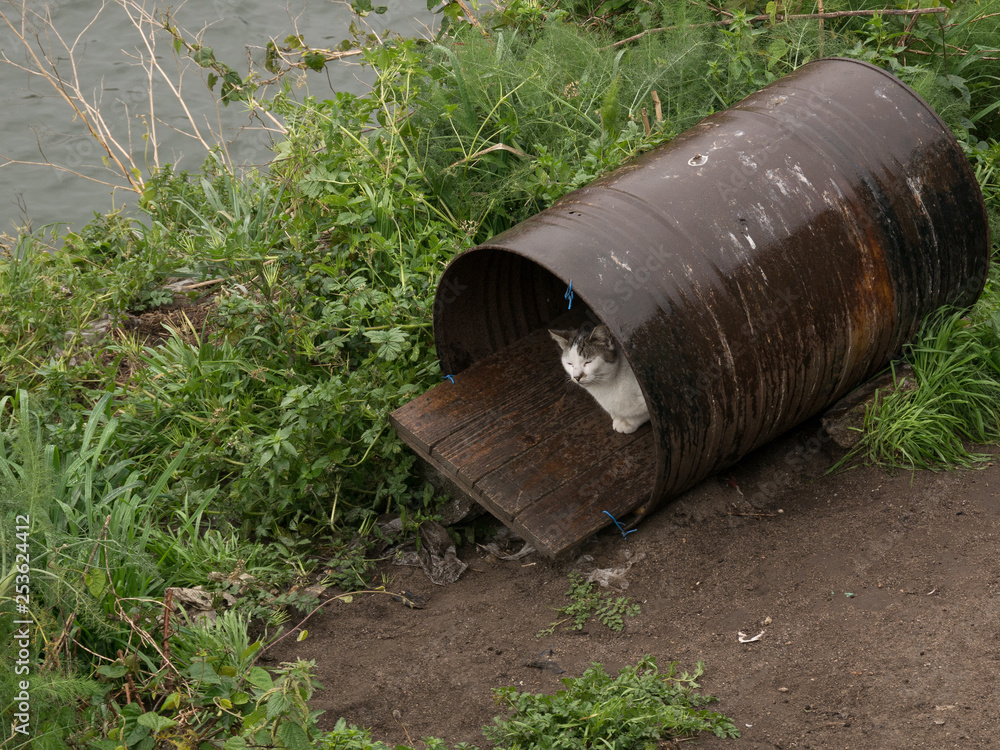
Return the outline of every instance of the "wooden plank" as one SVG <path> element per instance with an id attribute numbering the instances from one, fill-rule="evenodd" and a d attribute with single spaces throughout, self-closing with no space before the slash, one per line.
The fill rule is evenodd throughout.
<path id="1" fill-rule="evenodd" d="M 473 429 L 484 420 L 484 411 L 502 415 L 512 401 L 517 401 L 521 394 L 534 389 L 552 388 L 562 371 L 558 355 L 558 349 L 545 330 L 539 330 L 511 346 L 478 362 L 461 373 L 453 376 L 454 382 L 446 381 L 424 393 L 393 412 L 389 419 L 405 442 L 428 453 L 442 440 L 473 425 Z"/>
<path id="2" fill-rule="evenodd" d="M 474 484 L 479 478 L 536 445 L 561 428 L 567 419 L 577 416 L 578 412 L 568 412 L 565 407 L 570 399 L 559 398 L 565 391 L 565 375 L 557 363 L 558 371 L 536 365 L 537 377 L 519 390 L 511 390 L 492 399 L 487 396 L 476 420 L 438 442 L 433 448 L 432 455 L 456 467 L 468 483 Z"/>
<path id="3" fill-rule="evenodd" d="M 604 510 L 620 519 L 647 500 L 656 478 L 652 431 L 647 424 L 631 436 L 613 432 L 610 417 L 581 389 L 568 381 L 559 363 L 558 351 L 545 330 L 539 330 L 504 350 L 482 360 L 455 377 L 455 383 L 445 382 L 393 412 L 389 419 L 407 444 L 478 502 L 545 554 L 556 555 L 612 522 Z"/>
<path id="4" fill-rule="evenodd" d="M 620 520 L 648 499 L 655 480 L 655 454 L 653 437 L 651 430 L 643 430 L 640 438 L 602 459 L 581 475 L 540 499 L 513 518 L 509 525 L 538 549 L 549 555 L 555 555 L 610 524 L 611 520 L 603 511 L 607 511 Z"/>
<path id="5" fill-rule="evenodd" d="M 590 469 L 606 455 L 629 445 L 650 430 L 648 424 L 629 436 L 613 431 L 610 417 L 578 386 L 568 384 L 568 391 L 564 397 L 567 402 L 574 402 L 579 417 L 566 419 L 559 428 L 531 449 L 509 460 L 477 481 L 475 487 L 481 494 L 490 498 L 504 509 L 505 515 L 515 516 L 544 496 Z"/>

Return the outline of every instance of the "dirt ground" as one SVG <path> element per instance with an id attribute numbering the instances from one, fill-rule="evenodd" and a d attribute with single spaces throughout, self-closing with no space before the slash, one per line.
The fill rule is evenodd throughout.
<path id="1" fill-rule="evenodd" d="M 804 425 L 657 511 L 625 539 L 614 529 L 598 534 L 580 549 L 603 568 L 623 565 L 626 551 L 646 555 L 629 570 L 626 595 L 640 603 L 643 611 L 618 634 L 593 621 L 583 632 L 562 631 L 540 639 L 534 635 L 554 621 L 556 608 L 567 604 L 568 575 L 577 559 L 550 561 L 536 554 L 516 561 L 500 561 L 477 546 L 458 549 L 469 568 L 454 585 L 434 586 L 419 568 L 381 567 L 391 586 L 426 597 L 425 609 L 411 609 L 385 596 L 358 597 L 350 604 L 333 602 L 308 620 L 309 638 L 299 643 L 289 636 L 268 654 L 273 660 L 314 659 L 323 690 L 314 697 L 326 729 L 342 716 L 387 743 L 416 743 L 425 735 L 489 746 L 479 730 L 499 712 L 491 690 L 506 685 L 537 692 L 559 690 L 560 678 L 579 675 L 595 661 L 613 673 L 647 653 L 688 670 L 704 660 L 703 690 L 721 699 L 713 708 L 732 718 L 743 734 L 739 741 L 705 737 L 682 745 L 705 748 L 998 748 L 1000 737 L 1000 460 L 979 471 L 890 474 L 867 467 L 829 476 L 823 472 L 842 454 L 814 421 Z M 547 649 L 566 674 L 526 665 Z M 758 642 L 740 644 L 739 632 L 763 635 Z"/>

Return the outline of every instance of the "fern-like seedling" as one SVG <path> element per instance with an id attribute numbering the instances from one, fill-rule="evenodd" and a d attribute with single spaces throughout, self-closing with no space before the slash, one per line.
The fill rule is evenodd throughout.
<path id="1" fill-rule="evenodd" d="M 539 638 L 551 635 L 559 625 L 571 621 L 573 625 L 567 626 L 567 630 L 581 630 L 591 618 L 595 618 L 611 630 L 619 632 L 624 628 L 624 617 L 637 617 L 641 611 L 640 605 L 631 601 L 627 596 L 614 598 L 609 594 L 603 594 L 595 588 L 595 583 L 584 580 L 580 574 L 574 571 L 569 574 L 570 587 L 565 595 L 571 599 L 571 603 L 556 610 L 563 618 L 552 623 L 535 636 Z"/>

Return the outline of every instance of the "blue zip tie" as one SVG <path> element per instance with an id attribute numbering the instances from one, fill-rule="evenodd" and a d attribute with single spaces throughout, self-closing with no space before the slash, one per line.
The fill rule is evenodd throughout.
<path id="1" fill-rule="evenodd" d="M 571 310 L 574 294 L 572 286 L 572 280 L 570 280 L 566 293 L 564 294 L 564 298 L 568 300 L 568 309 Z"/>
<path id="2" fill-rule="evenodd" d="M 444 375 L 441 379 L 446 379 L 451 381 L 452 384 L 456 383 L 455 382 L 454 377 L 453 375 Z"/>
<path id="3" fill-rule="evenodd" d="M 626 531 L 622 523 L 619 522 L 612 514 L 605 510 L 601 512 L 605 513 L 610 518 L 622 533 L 623 538 L 626 538 L 628 534 L 635 532 L 638 529 L 633 529 Z"/>

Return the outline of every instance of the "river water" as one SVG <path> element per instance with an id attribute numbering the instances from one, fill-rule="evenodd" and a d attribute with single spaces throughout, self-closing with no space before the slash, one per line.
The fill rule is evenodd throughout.
<path id="1" fill-rule="evenodd" d="M 12 235 L 29 223 L 34 230 L 52 222 L 77 229 L 97 213 L 127 204 L 135 194 L 103 185 L 44 164 L 48 163 L 122 185 L 122 178 L 102 166 L 102 150 L 70 108 L 46 81 L 0 62 L 0 194 L 0 234 Z M 29 10 L 50 15 L 53 26 L 70 46 L 76 39 L 75 56 L 81 87 L 98 105 L 114 136 L 129 149 L 137 166 L 152 162 L 151 144 L 143 139 L 149 112 L 147 73 L 133 59 L 143 40 L 120 5 L 122 0 L 107 0 L 102 7 L 99 0 L 26 0 Z M 260 62 L 268 38 L 279 42 L 297 30 L 312 47 L 333 47 L 350 35 L 348 27 L 354 16 L 346 4 L 329 0 L 190 0 L 173 10 L 178 27 L 196 32 L 204 28 L 203 43 L 214 49 L 216 58 L 245 75 L 248 54 Z M 199 127 L 222 131 L 234 164 L 265 164 L 269 157 L 269 135 L 250 119 L 242 102 L 221 108 L 210 94 L 197 67 L 183 77 L 182 95 Z M 202 145 L 180 131 L 191 130 L 183 111 L 162 81 L 154 86 L 157 115 L 167 122 L 155 125 L 159 161 L 195 170 L 207 155 Z M 379 35 L 389 29 L 408 36 L 428 35 L 441 19 L 426 10 L 426 0 L 377 0 L 389 8 L 384 15 L 370 14 L 365 20 Z M 365 71 L 350 59 L 330 65 L 322 72 L 296 73 L 297 95 L 329 96 L 332 90 L 366 92 Z M 28 54 L 19 39 L 0 20 L 0 50 L 15 63 L 25 63 Z M 155 50 L 165 69 L 176 73 L 170 38 L 161 36 Z M 21 0 L 0 0 L 0 13 L 19 25 Z M 71 76 L 70 58 L 50 32 L 62 77 Z M 165 5 L 144 0 L 150 9 Z"/>

